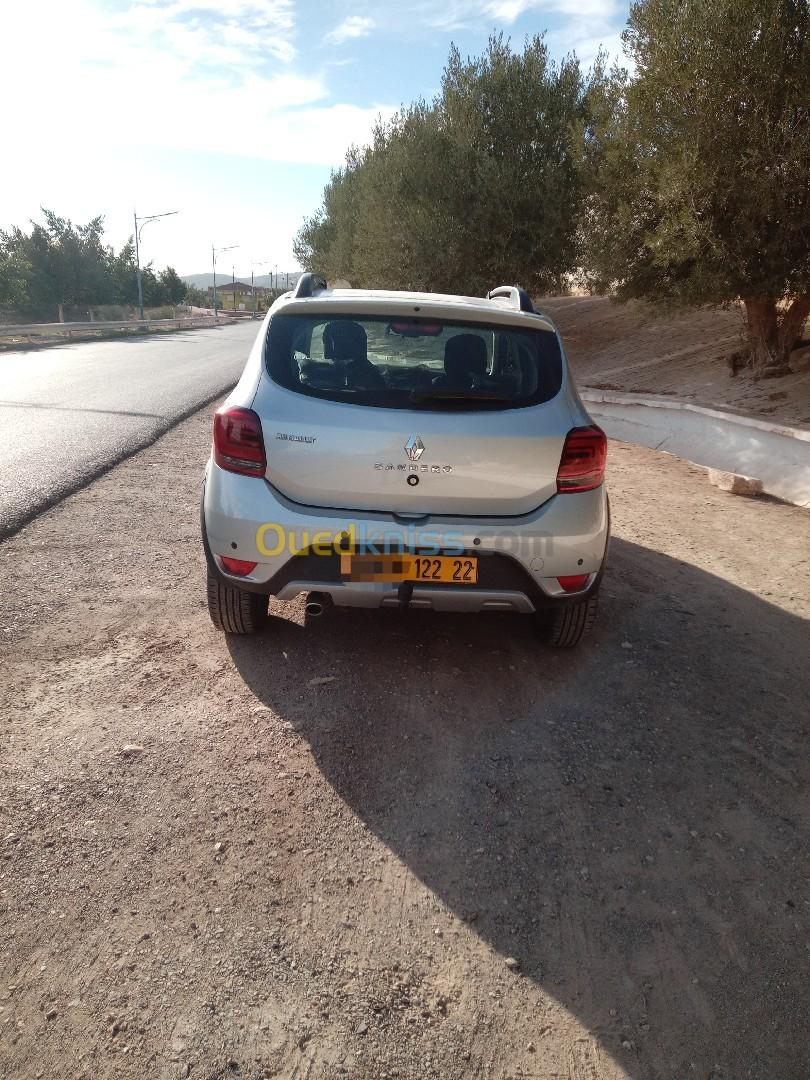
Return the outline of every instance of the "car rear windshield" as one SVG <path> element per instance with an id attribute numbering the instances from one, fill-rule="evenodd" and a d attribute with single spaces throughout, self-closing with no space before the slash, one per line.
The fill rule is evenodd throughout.
<path id="1" fill-rule="evenodd" d="M 279 385 L 309 396 L 379 407 L 453 410 L 466 409 L 504 409 L 530 406 L 550 400 L 561 390 L 562 360 L 556 333 L 545 329 L 444 321 L 420 317 L 336 316 L 278 314 L 271 319 L 267 343 L 267 363 L 270 376 Z"/>

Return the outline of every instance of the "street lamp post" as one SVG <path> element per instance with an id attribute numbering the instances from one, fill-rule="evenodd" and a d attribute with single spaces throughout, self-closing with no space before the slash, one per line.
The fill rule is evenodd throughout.
<path id="1" fill-rule="evenodd" d="M 216 272 L 216 258 L 217 254 L 223 253 L 231 250 L 235 250 L 240 245 L 233 245 L 217 248 L 212 244 L 213 290 L 213 302 L 215 318 L 218 317 L 217 295 Z"/>
<path id="2" fill-rule="evenodd" d="M 139 249 L 140 249 L 140 234 L 145 224 L 163 217 L 176 215 L 180 211 L 171 211 L 139 218 L 136 211 L 134 213 L 136 256 L 136 270 L 138 294 L 139 317 L 143 322 L 144 316 L 143 291 Z"/>

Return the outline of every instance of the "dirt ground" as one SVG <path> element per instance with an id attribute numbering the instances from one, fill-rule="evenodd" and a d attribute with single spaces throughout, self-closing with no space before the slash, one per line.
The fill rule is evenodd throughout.
<path id="1" fill-rule="evenodd" d="M 653 451 L 611 443 L 609 470 L 614 532 L 601 621 L 593 638 L 575 655 L 547 651 L 520 618 L 332 611 L 305 626 L 301 603 L 290 607 L 258 641 L 215 634 L 205 612 L 198 521 L 199 482 L 209 443 L 209 415 L 197 415 L 2 545 L 0 833 L 0 1073 L 4 1080 L 191 1078 L 591 1080 L 806 1080 L 810 1074 L 810 862 L 808 788 L 809 513 L 769 500 L 743 500 L 708 487 L 703 470 Z"/>
<path id="2" fill-rule="evenodd" d="M 737 311 L 698 310 L 666 314 L 643 302 L 619 304 L 602 297 L 550 297 L 539 300 L 539 306 L 550 314 L 562 332 L 569 359 L 579 384 L 603 389 L 671 395 L 705 405 L 719 405 L 794 425 L 810 425 L 810 371 L 778 378 L 756 379 L 744 371 L 732 377 L 726 358 L 743 345 L 741 312 Z M 804 337 L 810 337 L 810 323 Z"/>

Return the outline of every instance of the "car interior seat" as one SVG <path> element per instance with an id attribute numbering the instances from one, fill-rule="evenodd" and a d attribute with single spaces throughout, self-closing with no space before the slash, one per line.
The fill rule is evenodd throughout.
<path id="1" fill-rule="evenodd" d="M 457 389 L 470 389 L 487 376 L 487 349 L 484 340 L 476 334 L 457 334 L 446 341 L 444 359 L 444 373 L 433 380 L 433 385 L 438 388 Z"/>
<path id="2" fill-rule="evenodd" d="M 373 389 L 385 387 L 385 381 L 380 371 L 368 358 L 368 341 L 366 332 L 363 326 L 353 320 L 336 320 L 326 324 L 323 333 L 324 357 L 342 370 L 345 386 L 355 389 Z"/>

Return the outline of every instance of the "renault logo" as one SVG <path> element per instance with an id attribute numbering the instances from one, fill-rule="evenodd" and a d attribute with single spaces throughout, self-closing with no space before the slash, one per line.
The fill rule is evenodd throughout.
<path id="1" fill-rule="evenodd" d="M 425 446 L 418 434 L 414 434 L 407 441 L 404 448 L 409 459 L 414 462 L 418 460 L 424 452 Z"/>

